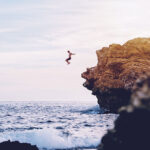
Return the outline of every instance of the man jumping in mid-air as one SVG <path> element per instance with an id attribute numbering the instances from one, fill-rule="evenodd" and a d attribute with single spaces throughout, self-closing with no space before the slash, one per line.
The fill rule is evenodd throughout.
<path id="1" fill-rule="evenodd" d="M 70 57 L 65 60 L 67 63 L 68 64 L 70 64 L 69 60 L 71 60 L 71 56 L 76 54 L 72 53 L 68 50 L 67 53 L 68 51 L 69 56 Z"/>

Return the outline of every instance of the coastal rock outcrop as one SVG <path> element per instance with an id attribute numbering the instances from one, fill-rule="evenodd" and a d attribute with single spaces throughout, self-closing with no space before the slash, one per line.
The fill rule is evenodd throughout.
<path id="1" fill-rule="evenodd" d="M 117 44 L 113 44 L 108 47 L 105 47 L 100 50 L 97 51 L 98 63 L 96 67 L 88 68 L 86 72 L 82 73 L 82 77 L 87 80 L 86 81 L 83 85 L 90 90 L 92 90 L 92 94 L 97 96 L 98 102 L 101 108 L 105 108 L 111 112 L 117 112 L 118 108 L 119 108 L 128 104 L 131 95 L 131 91 L 134 84 L 137 79 L 144 74 L 148 72 L 150 72 L 150 38 L 137 38 L 132 40 L 131 40 L 122 45 Z"/>
<path id="2" fill-rule="evenodd" d="M 39 150 L 36 146 L 32 146 L 31 144 L 24 143 L 20 143 L 17 141 L 13 142 L 9 141 L 5 141 L 5 142 L 0 143 L 0 150 Z"/>
<path id="3" fill-rule="evenodd" d="M 150 75 L 148 78 L 144 77 L 137 81 L 136 85 L 133 88 L 133 93 L 131 97 L 130 105 L 122 107 L 119 112 L 120 112 L 120 115 L 115 122 L 115 126 L 114 129 L 108 131 L 106 135 L 103 137 L 100 145 L 98 149 L 99 150 L 149 150 L 150 148 Z"/>

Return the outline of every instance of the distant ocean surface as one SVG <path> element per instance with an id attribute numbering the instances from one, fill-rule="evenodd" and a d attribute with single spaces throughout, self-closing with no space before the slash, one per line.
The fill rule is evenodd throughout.
<path id="1" fill-rule="evenodd" d="M 8 140 L 15 141 L 30 143 L 37 146 L 41 150 L 67 149 L 95 149 L 100 142 L 101 141 L 101 137 L 105 134 L 107 129 L 113 128 L 113 123 L 117 116 L 116 114 L 101 114 L 101 112 L 98 105 L 90 103 L 83 102 L 79 103 L 71 102 L 59 102 L 61 103 L 55 102 L 0 102 L 0 142 Z"/>

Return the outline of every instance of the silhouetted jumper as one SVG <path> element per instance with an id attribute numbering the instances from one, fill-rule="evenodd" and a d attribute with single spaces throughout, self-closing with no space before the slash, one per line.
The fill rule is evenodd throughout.
<path id="1" fill-rule="evenodd" d="M 71 60 L 71 56 L 76 54 L 72 53 L 68 50 L 67 53 L 68 51 L 69 56 L 70 57 L 65 60 L 67 63 L 68 64 L 70 64 L 69 60 Z"/>

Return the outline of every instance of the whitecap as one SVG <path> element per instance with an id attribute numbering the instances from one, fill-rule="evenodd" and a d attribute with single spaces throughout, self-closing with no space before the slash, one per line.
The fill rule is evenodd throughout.
<path id="1" fill-rule="evenodd" d="M 4 134 L 0 134 L 0 142 L 8 140 L 15 141 L 23 142 L 38 146 L 41 149 L 45 148 L 46 149 L 63 149 L 74 148 L 81 147 L 79 148 L 85 147 L 89 148 L 89 147 L 93 148 L 97 146 L 100 142 L 100 137 L 106 132 L 102 132 L 100 136 L 98 138 L 91 136 L 86 137 L 81 135 L 77 136 L 66 136 L 57 130 L 52 128 L 46 128 L 48 129 L 36 130 L 27 131 L 9 132 Z"/>

